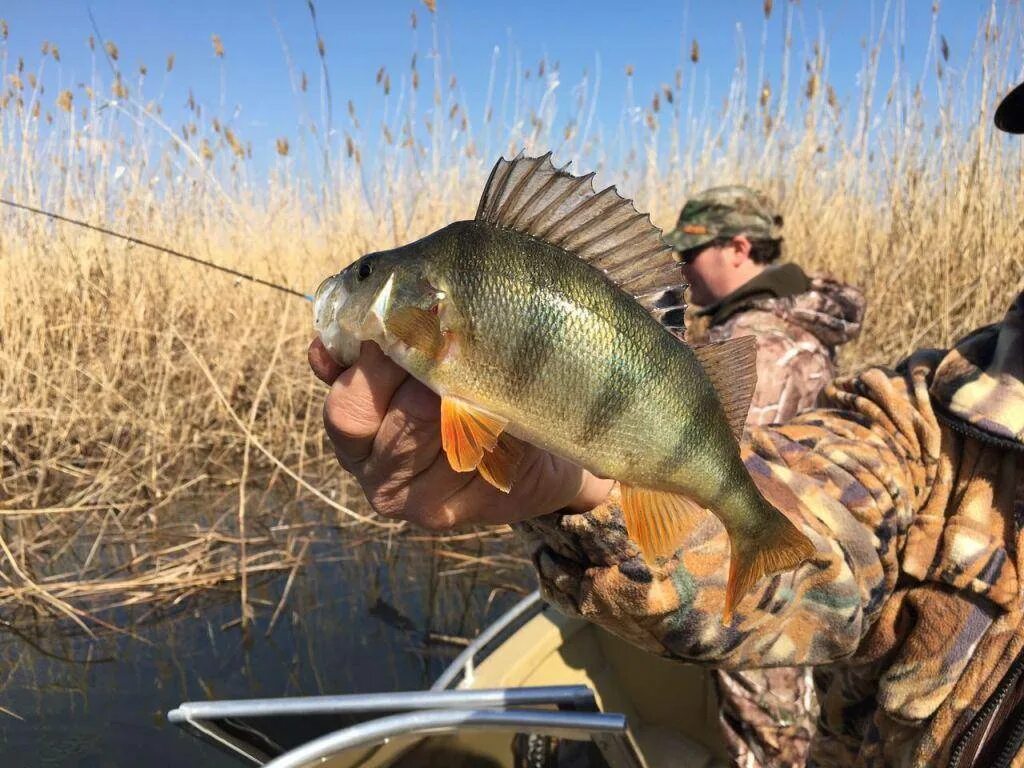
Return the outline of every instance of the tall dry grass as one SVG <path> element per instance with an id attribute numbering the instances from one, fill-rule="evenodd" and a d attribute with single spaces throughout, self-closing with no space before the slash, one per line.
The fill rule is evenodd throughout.
<path id="1" fill-rule="evenodd" d="M 895 360 L 919 345 L 945 345 L 978 324 L 996 320 L 1024 276 L 1022 145 L 994 131 L 990 120 L 997 98 L 1020 73 L 1021 8 L 994 6 L 981 21 L 975 49 L 950 56 L 936 15 L 925 60 L 878 73 L 904 35 L 898 3 L 866 50 L 859 84 L 829 82 L 827 33 L 803 55 L 789 43 L 799 6 L 766 4 L 758 67 L 741 55 L 727 94 L 702 92 L 700 42 L 650 99 L 641 99 L 628 72 L 622 124 L 604 128 L 593 119 L 598 81 L 586 78 L 569 88 L 549 61 L 527 70 L 495 61 L 483 109 L 471 111 L 443 57 L 423 55 L 441 48 L 430 16 L 417 24 L 426 40 L 404 73 L 378 72 L 385 121 L 378 132 L 360 125 L 357 106 L 329 89 L 327 46 L 320 46 L 322 97 L 316 106 L 307 74 L 290 70 L 301 109 L 293 136 L 280 138 L 268 172 L 259 171 L 241 130 L 192 101 L 185 125 L 166 124 L 159 99 L 174 63 L 129 73 L 112 43 L 94 42 L 95 72 L 88 86 L 52 94 L 39 88 L 43 70 L 60 65 L 49 45 L 34 65 L 3 57 L 0 108 L 0 188 L 5 196 L 74 215 L 305 290 L 361 253 L 400 244 L 473 212 L 483 179 L 498 152 L 552 150 L 634 195 L 662 226 L 670 226 L 685 195 L 712 184 L 746 183 L 765 188 L 782 203 L 789 256 L 863 286 L 870 304 L 862 337 L 843 354 L 844 367 Z M 0 620 L 14 622 L 55 614 L 88 623 L 119 604 L 172 600 L 215 581 L 239 579 L 245 606 L 247 580 L 266 570 L 295 568 L 311 525 L 341 524 L 362 535 L 392 535 L 372 519 L 325 447 L 320 422 L 322 392 L 303 360 L 311 326 L 309 307 L 295 299 L 83 230 L 3 209 L 0 260 Z M 782 55 L 781 78 L 765 78 L 764 57 Z M 771 13 L 782 14 L 783 41 L 766 34 Z M 223 43 L 212 42 L 223 67 Z"/>

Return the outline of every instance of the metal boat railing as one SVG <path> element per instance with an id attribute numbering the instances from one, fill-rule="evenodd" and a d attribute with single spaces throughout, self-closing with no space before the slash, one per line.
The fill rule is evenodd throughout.
<path id="1" fill-rule="evenodd" d="M 534 591 L 522 599 L 486 628 L 460 653 L 433 683 L 430 690 L 441 690 L 453 688 L 464 680 L 470 685 L 472 681 L 474 668 L 480 657 L 489 652 L 536 615 L 542 611 L 545 605 L 539 591 Z"/>
<path id="2" fill-rule="evenodd" d="M 326 714 L 338 715 L 388 713 L 426 709 L 500 709 L 535 706 L 548 706 L 581 711 L 598 711 L 593 691 L 585 685 L 566 685 L 472 690 L 389 692 L 385 693 L 332 695 L 303 697 L 189 702 L 168 713 L 168 720 L 173 723 L 181 723 L 188 720 Z"/>
<path id="3" fill-rule="evenodd" d="M 585 685 L 566 685 L 470 690 L 419 691 L 241 700 L 187 702 L 168 713 L 168 720 L 216 746 L 252 764 L 262 765 L 288 749 L 279 744 L 274 735 L 283 720 L 316 716 L 337 716 L 354 722 L 346 728 L 336 730 L 336 734 L 376 721 L 403 714 L 414 714 L 418 711 L 505 711 L 528 712 L 527 707 L 553 707 L 564 713 L 592 714 L 599 710 L 593 691 Z"/>
<path id="4" fill-rule="evenodd" d="M 168 720 L 252 764 L 286 768 L 313 765 L 347 750 L 383 744 L 396 737 L 419 737 L 460 732 L 465 730 L 531 734 L 594 741 L 610 768 L 642 768 L 644 763 L 629 735 L 624 715 L 600 712 L 593 690 L 584 685 L 546 686 L 474 690 L 455 686 L 472 683 L 474 666 L 545 608 L 539 592 L 530 593 L 491 624 L 458 655 L 427 691 L 195 702 L 184 703 L 168 714 Z M 335 716 L 352 723 L 289 749 L 274 737 L 283 724 L 318 716 L 327 716 L 327 727 L 337 724 L 328 718 Z"/>
<path id="5" fill-rule="evenodd" d="M 643 764 L 627 737 L 626 717 L 620 714 L 518 710 L 510 711 L 476 710 L 429 710 L 381 718 L 326 735 L 281 756 L 267 764 L 267 768 L 309 768 L 351 749 L 370 747 L 382 744 L 395 737 L 426 736 L 474 731 L 517 733 L 531 733 L 569 739 L 594 739 L 611 768 L 643 768 Z"/>

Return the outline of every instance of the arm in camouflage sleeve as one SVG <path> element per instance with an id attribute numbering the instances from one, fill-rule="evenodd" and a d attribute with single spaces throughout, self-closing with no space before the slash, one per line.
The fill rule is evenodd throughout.
<path id="1" fill-rule="evenodd" d="M 817 408 L 785 426 L 753 430 L 743 454 L 751 474 L 780 481 L 796 495 L 768 494 L 795 521 L 799 520 L 818 548 L 818 557 L 795 571 L 763 580 L 738 605 L 730 626 L 720 625 L 729 547 L 723 527 L 711 513 L 692 522 L 689 535 L 674 559 L 659 568 L 649 569 L 627 538 L 615 499 L 585 514 L 548 515 L 519 525 L 534 542 L 534 559 L 545 595 L 567 613 L 582 616 L 651 651 L 726 668 L 826 663 L 852 654 L 896 584 L 900 544 L 920 500 L 926 498 L 938 462 L 939 436 L 924 382 L 872 368 L 858 378 L 833 385 L 825 391 L 829 410 Z"/>

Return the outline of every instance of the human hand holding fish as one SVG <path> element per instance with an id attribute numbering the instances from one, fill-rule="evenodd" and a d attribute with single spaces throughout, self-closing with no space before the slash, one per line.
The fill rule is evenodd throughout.
<path id="1" fill-rule="evenodd" d="M 324 423 L 341 465 L 357 479 L 375 511 L 385 517 L 406 520 L 429 530 L 442 530 L 465 525 L 511 523 L 563 509 L 581 513 L 603 502 L 614 484 L 547 452 L 530 447 L 520 467 L 520 475 L 509 493 L 500 492 L 476 473 L 457 472 L 450 467 L 442 451 L 440 397 L 389 359 L 374 342 L 363 342 L 356 362 L 346 369 L 333 360 L 318 337 L 309 346 L 308 358 L 315 375 L 331 387 L 324 406 Z"/>
<path id="2" fill-rule="evenodd" d="M 691 521 L 711 512 L 726 526 L 732 550 L 722 616 L 727 621 L 735 604 L 762 576 L 792 569 L 814 554 L 814 546 L 801 529 L 766 498 L 744 466 L 738 446 L 755 381 L 753 337 L 691 348 L 658 321 L 683 314 L 659 299 L 682 292 L 679 257 L 650 220 L 612 187 L 595 191 L 591 174 L 576 177 L 552 165 L 549 155 L 497 161 L 473 219 L 454 223 L 406 246 L 366 255 L 322 283 L 316 293 L 315 324 L 319 340 L 310 350 L 310 361 L 326 381 L 335 375 L 325 418 L 341 462 L 357 477 L 377 511 L 439 529 L 463 522 L 513 522 L 573 505 L 582 510 L 599 503 L 611 489 L 607 477 L 619 481 L 622 514 L 629 536 L 651 566 L 677 552 Z"/>

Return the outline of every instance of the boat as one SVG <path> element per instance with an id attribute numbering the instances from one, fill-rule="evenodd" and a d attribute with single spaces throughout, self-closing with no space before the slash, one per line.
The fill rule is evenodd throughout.
<path id="1" fill-rule="evenodd" d="M 285 768 L 369 768 L 429 766 L 499 768 L 545 768 L 557 766 L 607 766 L 611 768 L 660 768 L 665 765 L 722 768 L 729 763 L 717 720 L 718 705 L 707 670 L 647 653 L 593 624 L 561 614 L 535 592 L 522 599 L 476 637 L 442 673 L 429 690 L 242 700 L 187 702 L 168 713 L 168 720 L 240 759 L 240 764 Z"/>

